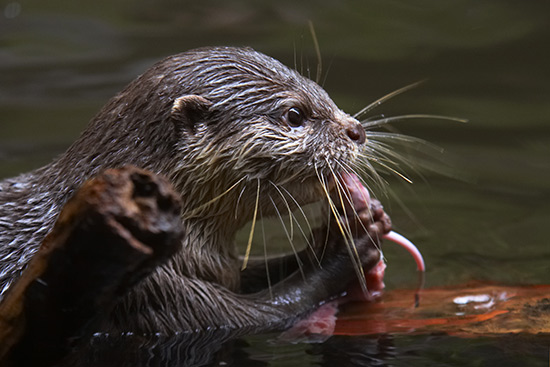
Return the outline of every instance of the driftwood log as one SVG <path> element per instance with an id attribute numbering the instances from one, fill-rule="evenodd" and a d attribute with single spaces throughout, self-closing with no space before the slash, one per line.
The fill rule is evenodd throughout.
<path id="1" fill-rule="evenodd" d="M 162 262 L 168 259 L 179 248 L 183 234 L 179 217 L 180 213 L 179 198 L 173 193 L 167 180 L 131 166 L 116 170 L 109 170 L 85 183 L 63 209 L 54 227 L 45 239 L 40 248 L 16 283 L 12 285 L 0 305 L 0 366 L 37 365 L 44 366 L 54 364 L 95 331 L 120 296 Z"/>

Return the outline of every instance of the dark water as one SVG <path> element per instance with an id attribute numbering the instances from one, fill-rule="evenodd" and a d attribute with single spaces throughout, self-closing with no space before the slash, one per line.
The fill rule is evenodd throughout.
<path id="1" fill-rule="evenodd" d="M 391 195 L 379 193 L 399 232 L 407 235 L 421 249 L 427 263 L 426 286 L 457 285 L 473 279 L 517 284 L 550 283 L 550 120 L 550 1 L 435 1 L 320 1 L 314 5 L 289 1 L 266 2 L 242 1 L 181 2 L 175 1 L 99 1 L 80 3 L 60 0 L 0 2 L 0 177 L 7 177 L 45 164 L 69 145 L 99 108 L 122 87 L 159 58 L 195 47 L 210 45 L 249 45 L 315 77 L 317 63 L 307 22 L 313 21 L 322 52 L 325 88 L 343 109 L 353 114 L 380 96 L 418 80 L 427 80 L 422 86 L 382 104 L 371 115 L 392 115 L 425 113 L 468 118 L 468 124 L 430 120 L 407 120 L 393 125 L 400 131 L 432 142 L 446 151 L 430 160 L 436 172 L 424 169 L 418 174 L 408 169 L 413 185 L 388 176 Z M 326 355 L 337 358 L 338 351 L 352 350 L 357 359 L 339 359 L 347 365 L 520 365 L 524 357 L 530 365 L 548 365 L 548 339 L 525 336 L 463 339 L 443 336 L 387 336 L 380 346 L 378 341 L 338 337 L 320 345 L 273 345 L 269 336 L 256 336 L 243 340 L 240 349 L 248 357 L 234 360 L 235 365 L 334 365 Z M 405 253 L 388 246 L 385 253 L 388 260 L 387 285 L 391 288 L 410 287 L 414 265 Z"/>

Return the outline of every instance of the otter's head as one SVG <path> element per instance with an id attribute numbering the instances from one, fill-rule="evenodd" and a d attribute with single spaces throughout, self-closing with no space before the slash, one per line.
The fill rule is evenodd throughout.
<path id="1" fill-rule="evenodd" d="M 365 142 L 365 131 L 359 122 L 338 108 L 328 95 L 320 86 L 272 58 L 251 49 L 233 48 L 208 48 L 194 50 L 170 57 L 156 64 L 113 99 L 95 119 L 85 133 L 88 137 L 87 143 L 76 143 L 75 150 L 86 144 L 87 161 L 101 161 L 109 166 L 132 163 L 168 176 L 182 195 L 185 211 L 195 210 L 196 215 L 204 216 L 232 211 L 244 220 L 249 220 L 259 195 L 262 214 L 273 212 L 275 203 L 303 204 L 320 199 L 325 185 L 339 172 L 351 170 Z M 106 120 L 110 125 L 100 127 Z M 89 149 L 97 150 L 93 155 Z M 118 153 L 109 155 L 110 150 Z"/>
<path id="2" fill-rule="evenodd" d="M 249 189 L 235 189 L 243 205 L 248 205 L 246 198 L 255 199 L 259 184 L 262 196 L 280 202 L 287 193 L 301 204 L 319 199 L 319 188 L 337 173 L 351 169 L 365 139 L 364 129 L 359 122 L 338 108 L 328 95 L 320 86 L 270 57 L 250 49 L 216 48 L 192 51 L 164 60 L 174 67 L 164 78 L 172 78 L 177 82 L 179 93 L 172 95 L 171 120 L 179 137 L 177 141 L 178 158 L 171 175 L 175 181 L 188 188 L 193 185 L 198 188 L 220 186 L 212 195 L 221 194 L 238 182 Z"/>

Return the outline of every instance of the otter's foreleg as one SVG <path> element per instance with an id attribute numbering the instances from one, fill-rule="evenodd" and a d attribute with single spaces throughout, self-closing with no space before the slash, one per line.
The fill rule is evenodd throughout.
<path id="1" fill-rule="evenodd" d="M 357 275 L 354 261 L 358 260 L 365 273 L 376 265 L 380 259 L 380 241 L 383 235 L 390 230 L 391 224 L 386 214 L 380 212 L 374 202 L 370 206 L 351 216 L 336 218 L 332 218 L 327 226 L 314 230 L 312 237 L 312 242 L 318 256 L 313 258 L 309 250 L 303 250 L 299 255 L 302 265 L 291 274 L 273 285 L 270 289 L 265 289 L 255 293 L 241 296 L 247 300 L 252 300 L 270 312 L 274 310 L 280 314 L 279 326 L 283 327 L 291 325 L 297 318 L 309 313 L 325 302 L 342 294 L 348 289 L 351 284 L 357 281 Z M 278 259 L 282 263 L 297 267 L 296 257 L 292 255 Z M 345 239 L 341 231 L 342 227 L 348 228 L 353 240 Z M 355 254 L 356 258 L 353 261 L 350 252 Z M 377 214 L 372 212 L 376 208 Z M 271 327 L 275 326 L 272 321 Z"/>
<path id="2" fill-rule="evenodd" d="M 265 259 L 250 259 L 245 270 L 241 271 L 241 293 L 252 293 L 260 291 L 269 287 L 279 282 L 293 273 L 299 270 L 308 259 L 308 248 L 298 252 Z"/>
<path id="3" fill-rule="evenodd" d="M 243 280 L 251 280 L 248 276 L 257 273 L 264 286 L 262 290 L 241 296 L 244 302 L 251 302 L 267 311 L 270 316 L 278 318 L 278 325 L 283 328 L 290 325 L 298 318 L 316 309 L 319 305 L 344 293 L 352 283 L 357 282 L 357 275 L 350 252 L 356 254 L 365 273 L 376 266 L 380 258 L 380 240 L 391 228 L 389 217 L 384 213 L 378 201 L 373 199 L 370 204 L 352 215 L 332 218 L 329 224 L 313 231 L 311 240 L 317 256 L 313 257 L 310 249 L 301 250 L 297 255 L 293 254 L 269 260 L 268 266 L 271 283 L 271 289 L 265 285 L 266 271 L 265 267 L 252 268 Z M 341 230 L 342 226 L 347 228 L 352 238 L 346 240 Z M 275 326 L 274 320 L 267 319 L 271 328 Z M 262 285 L 260 281 L 245 284 Z"/>
<path id="4" fill-rule="evenodd" d="M 111 320 L 113 329 L 107 331 L 131 331 L 145 333 L 158 332 L 170 334 L 176 331 L 208 330 L 220 328 L 259 332 L 285 329 L 293 324 L 297 319 L 310 313 L 323 303 L 344 293 L 357 278 L 356 271 L 352 259 L 349 255 L 349 245 L 338 228 L 335 217 L 326 227 L 315 230 L 312 237 L 316 247 L 325 250 L 320 266 L 317 261 L 304 260 L 301 270 L 297 270 L 273 284 L 271 288 L 265 287 L 258 291 L 249 293 L 236 293 L 217 283 L 193 277 L 183 277 L 172 267 L 162 267 L 143 284 L 133 290 L 125 300 L 116 308 Z M 353 242 L 362 267 L 368 270 L 375 266 L 380 259 L 379 240 L 388 229 L 383 224 L 374 220 L 369 208 L 350 218 L 343 217 L 338 220 L 352 229 Z"/>

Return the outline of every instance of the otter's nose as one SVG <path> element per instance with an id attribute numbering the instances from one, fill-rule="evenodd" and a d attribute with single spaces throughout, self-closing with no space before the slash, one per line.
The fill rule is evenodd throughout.
<path id="1" fill-rule="evenodd" d="M 346 129 L 346 133 L 351 140 L 357 142 L 355 143 L 361 144 L 365 143 L 366 139 L 366 135 L 365 131 L 363 127 L 360 123 L 355 122 L 351 122 L 347 128 Z"/>

